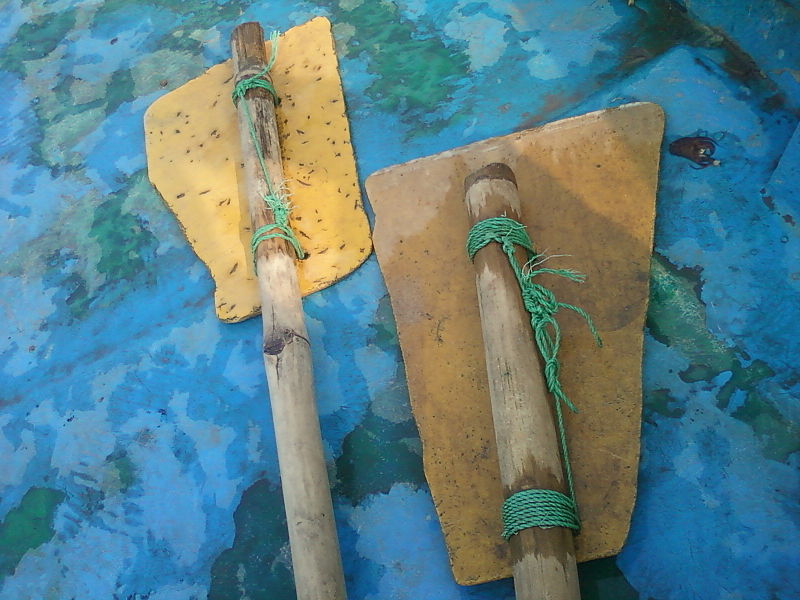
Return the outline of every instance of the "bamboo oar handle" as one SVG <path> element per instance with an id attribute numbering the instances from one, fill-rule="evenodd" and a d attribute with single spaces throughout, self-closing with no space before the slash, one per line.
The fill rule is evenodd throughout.
<path id="1" fill-rule="evenodd" d="M 475 255 L 474 262 L 492 410 L 504 498 L 524 489 L 547 489 L 566 492 L 552 407 L 552 400 L 546 389 L 541 363 L 532 334 L 529 315 L 523 306 L 519 286 L 508 260 L 498 244 L 488 244 Z M 509 540 L 517 600 L 575 600 L 580 598 L 572 530 L 559 527 L 546 529 L 534 527 L 522 530 Z M 520 221 L 520 203 L 514 173 L 506 164 L 494 163 L 471 174 L 465 181 L 465 200 L 472 224 L 491 217 L 506 216 Z M 527 257 L 520 255 L 518 259 L 523 265 Z"/>
<path id="2" fill-rule="evenodd" d="M 294 260 L 284 240 L 273 238 L 261 242 L 255 256 L 261 300 L 264 334 L 263 355 L 270 397 L 297 596 L 298 600 L 343 600 L 345 596 L 344 580 L 312 381 L 311 357 Z M 273 100 L 266 90 L 252 88 L 238 104 L 239 124 L 249 208 L 253 230 L 274 221 L 263 199 L 269 187 L 260 166 L 245 109 L 246 102 L 274 190 L 283 182 L 278 132 Z M 258 23 L 245 23 L 235 28 L 231 40 L 235 82 L 254 75 L 262 70 L 267 60 L 262 29 Z"/>

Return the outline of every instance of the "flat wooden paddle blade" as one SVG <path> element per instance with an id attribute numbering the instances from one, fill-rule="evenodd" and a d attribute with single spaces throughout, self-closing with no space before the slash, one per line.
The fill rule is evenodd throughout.
<path id="1" fill-rule="evenodd" d="M 456 580 L 465 585 L 511 576 L 505 541 L 501 539 L 500 507 L 502 503 L 474 275 L 464 249 L 469 224 L 464 202 L 464 177 L 493 161 L 509 164 L 517 176 L 524 220 L 538 251 L 557 256 L 547 266 L 576 269 L 588 275 L 583 286 L 554 276 L 541 276 L 541 282 L 554 290 L 558 299 L 585 308 L 593 317 L 606 345 L 598 350 L 582 319 L 566 310 L 557 315 L 563 331 L 562 382 L 569 397 L 579 406 L 580 414 L 567 416 L 567 427 L 583 528 L 576 538 L 577 559 L 584 561 L 616 554 L 625 540 L 635 498 L 641 414 L 641 364 L 644 322 L 647 304 L 658 164 L 664 122 L 663 111 L 654 104 L 639 103 L 597 112 L 474 144 L 379 171 L 367 179 L 366 188 L 376 216 L 374 243 L 396 317 L 414 414 L 422 439 L 425 470 L 440 519 Z"/>
<path id="2" fill-rule="evenodd" d="M 291 223 L 308 258 L 298 263 L 299 284 L 304 295 L 331 285 L 357 268 L 371 252 L 369 225 L 363 209 L 330 23 L 326 18 L 317 18 L 287 31 L 280 39 L 276 62 L 270 73 L 281 101 L 276 109 L 285 176 L 292 208 Z M 208 266 L 216 285 L 215 306 L 219 318 L 232 323 L 259 314 L 260 304 L 250 249 L 251 234 L 241 167 L 241 154 L 236 112 L 231 99 L 232 69 L 228 60 L 153 102 L 144 116 L 149 177 L 180 224 L 197 256 Z"/>

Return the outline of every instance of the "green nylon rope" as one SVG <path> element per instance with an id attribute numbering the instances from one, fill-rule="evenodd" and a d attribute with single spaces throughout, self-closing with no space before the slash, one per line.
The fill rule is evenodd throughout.
<path id="1" fill-rule="evenodd" d="M 555 527 L 562 527 L 579 530 L 580 524 L 574 500 L 559 492 L 553 490 L 537 489 L 531 489 L 518 492 L 509 497 L 502 505 L 502 518 L 504 526 L 502 537 L 507 540 L 515 534 L 524 529 L 532 527 L 548 528 Z"/>
<path id="2" fill-rule="evenodd" d="M 268 239 L 277 238 L 286 240 L 293 248 L 297 257 L 301 259 L 306 257 L 297 238 L 289 225 L 289 218 L 290 208 L 285 192 L 281 189 L 275 190 L 265 162 L 264 156 L 248 104 L 244 102 L 243 106 L 248 125 L 250 136 L 255 148 L 261 170 L 267 183 L 268 193 L 263 196 L 264 202 L 273 214 L 274 222 L 260 227 L 254 231 L 251 240 L 251 247 L 254 259 L 259 244 Z M 248 90 L 257 88 L 267 90 L 273 98 L 276 105 L 280 102 L 273 84 L 264 78 L 273 66 L 277 56 L 278 42 L 278 32 L 273 32 L 270 37 L 271 45 L 271 55 L 265 67 L 258 73 L 236 83 L 232 92 L 232 99 L 236 106 L 244 97 Z"/>
<path id="3" fill-rule="evenodd" d="M 492 242 L 499 243 L 507 257 L 520 287 L 524 306 L 531 316 L 531 325 L 536 343 L 543 360 L 546 386 L 554 398 L 556 421 L 569 497 L 554 490 L 524 490 L 511 495 L 503 504 L 504 537 L 507 539 L 522 529 L 530 527 L 568 527 L 577 531 L 580 527 L 562 409 L 562 402 L 570 411 L 579 412 L 564 392 L 559 379 L 560 367 L 558 356 L 562 334 L 554 315 L 562 308 L 572 310 L 584 318 L 598 346 L 602 346 L 602 342 L 590 316 L 581 308 L 558 301 L 550 290 L 532 280 L 538 275 L 547 274 L 559 276 L 582 283 L 586 276 L 569 269 L 536 268 L 547 258 L 536 253 L 524 225 L 508 217 L 494 217 L 476 223 L 469 232 L 467 240 L 467 253 L 471 261 L 480 249 Z M 528 260 L 527 265 L 520 265 L 515 255 L 517 245 L 525 249 Z"/>

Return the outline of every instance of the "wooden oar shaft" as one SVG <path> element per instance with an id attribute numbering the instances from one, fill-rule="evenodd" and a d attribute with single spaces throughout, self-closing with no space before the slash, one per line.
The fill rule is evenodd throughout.
<path id="1" fill-rule="evenodd" d="M 492 243 L 477 252 L 474 262 L 492 410 L 504 498 L 524 489 L 547 489 L 566 492 L 552 407 L 553 401 L 546 388 L 541 363 L 532 333 L 529 315 L 523 305 L 518 282 L 500 245 Z M 509 539 L 516 596 L 517 600 L 576 600 L 580 597 L 572 531 L 561 527 L 545 529 L 533 527 L 521 531 Z M 465 181 L 465 200 L 472 224 L 491 217 L 506 216 L 520 221 L 520 203 L 514 174 L 507 165 L 495 163 L 471 174 Z M 527 257 L 520 255 L 518 259 L 523 265 Z"/>
<path id="2" fill-rule="evenodd" d="M 261 243 L 256 252 L 256 267 L 262 305 L 263 336 L 263 354 L 274 426 L 297 596 L 298 600 L 343 600 L 346 596 L 340 555 L 313 387 L 310 349 L 292 251 L 283 239 L 273 238 Z M 273 188 L 277 189 L 283 181 L 278 132 L 273 100 L 266 90 L 252 88 L 239 103 L 239 124 L 250 216 L 253 230 L 274 220 L 263 199 L 269 187 L 260 167 L 244 105 L 248 106 Z M 260 72 L 266 64 L 263 30 L 258 23 L 245 23 L 235 28 L 231 40 L 235 83 Z"/>

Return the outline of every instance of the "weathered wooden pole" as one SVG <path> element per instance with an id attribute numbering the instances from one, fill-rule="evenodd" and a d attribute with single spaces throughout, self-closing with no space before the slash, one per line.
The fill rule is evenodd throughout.
<path id="1" fill-rule="evenodd" d="M 263 333 L 263 354 L 274 426 L 297 596 L 298 600 L 341 600 L 346 597 L 342 567 L 313 388 L 311 355 L 292 250 L 283 239 L 273 238 L 261 242 L 254 253 L 262 307 Z M 263 200 L 270 187 L 260 167 L 256 147 L 252 139 L 245 104 L 249 109 L 273 189 L 278 189 L 284 183 L 276 117 L 273 99 L 266 89 L 250 89 L 238 103 L 239 125 L 252 230 L 274 222 L 272 213 Z M 240 24 L 234 31 L 231 40 L 235 83 L 261 72 L 267 63 L 262 27 L 257 22 Z"/>
<path id="2" fill-rule="evenodd" d="M 518 282 L 499 244 L 489 244 L 476 253 L 474 262 L 492 410 L 504 498 L 525 489 L 546 489 L 567 493 L 552 407 L 553 400 L 546 388 L 541 362 L 530 327 L 530 316 L 523 305 Z M 519 531 L 509 539 L 516 596 L 517 600 L 576 600 L 580 597 L 572 531 L 563 527 L 543 528 L 533 527 Z M 494 163 L 471 174 L 465 181 L 465 200 L 472 224 L 493 217 L 505 216 L 520 221 L 520 205 L 514 173 L 506 164 Z M 526 257 L 520 252 L 518 262 L 525 265 Z"/>

